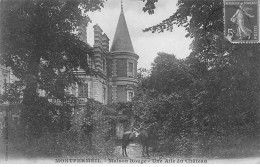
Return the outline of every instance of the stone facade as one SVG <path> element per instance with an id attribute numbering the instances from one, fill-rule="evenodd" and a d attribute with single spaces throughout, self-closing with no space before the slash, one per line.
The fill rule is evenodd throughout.
<path id="1" fill-rule="evenodd" d="M 17 124 L 19 124 L 19 113 L 20 111 L 16 105 L 11 105 L 7 102 L 5 102 L 0 104 L 0 136 L 2 131 L 2 130 L 5 125 L 5 121 L 4 120 L 7 114 L 6 110 L 9 109 L 10 111 L 9 113 L 11 117 L 12 123 Z M 7 86 L 12 83 L 18 80 L 13 74 L 11 69 L 0 64 L 0 95 L 3 95 L 4 91 L 5 91 L 6 87 Z M 15 109 L 15 110 L 13 109 L 14 107 Z"/>
<path id="2" fill-rule="evenodd" d="M 137 65 L 139 56 L 136 53 L 135 55 L 125 19 L 123 9 L 121 11 L 117 27 L 113 41 L 110 51 L 109 50 L 109 39 L 107 36 L 98 25 L 94 25 L 94 46 L 93 44 L 94 56 L 92 57 L 88 56 L 91 62 L 93 62 L 92 68 L 99 74 L 91 77 L 86 75 L 83 70 L 77 72 L 84 81 L 84 83 L 88 85 L 88 92 L 86 97 L 80 97 L 79 94 L 74 94 L 80 98 L 92 98 L 104 104 L 109 104 L 117 102 L 124 102 L 131 101 L 134 95 L 136 89 L 137 83 Z M 86 28 L 80 27 L 81 40 L 86 42 Z M 81 88 L 79 85 L 74 87 L 76 88 L 75 92 L 79 92 Z"/>
<path id="3" fill-rule="evenodd" d="M 94 54 L 93 58 L 87 55 L 91 62 L 93 62 L 92 68 L 97 72 L 97 76 L 86 76 L 83 70 L 77 72 L 84 81 L 84 83 L 88 85 L 86 90 L 89 91 L 86 97 L 79 97 L 79 93 L 74 94 L 85 102 L 88 98 L 92 98 L 104 104 L 109 104 L 119 102 L 126 102 L 131 101 L 134 96 L 136 90 L 137 84 L 137 65 L 139 56 L 135 53 L 127 26 L 123 10 L 121 7 L 121 12 L 119 18 L 112 45 L 109 52 L 109 39 L 107 36 L 98 25 L 94 25 L 94 44 L 93 46 Z M 124 115 L 127 115 L 129 121 L 123 122 L 118 122 L 116 125 L 116 134 L 118 138 L 122 138 L 123 132 L 131 129 L 133 124 L 132 113 L 124 113 Z M 80 27 L 81 39 L 82 41 L 86 42 L 86 28 Z M 76 86 L 75 92 L 82 92 L 82 88 L 80 86 Z"/>
<path id="4" fill-rule="evenodd" d="M 18 80 L 13 74 L 11 69 L 10 67 L 6 67 L 0 64 L 0 94 L 3 94 L 5 90 L 5 86 L 9 84 L 14 82 L 14 81 Z"/>
<path id="5" fill-rule="evenodd" d="M 122 8 L 112 45 L 109 51 L 109 39 L 107 36 L 98 25 L 94 25 L 94 44 L 93 46 L 94 56 L 86 55 L 89 67 L 95 71 L 97 75 L 92 76 L 86 75 L 85 71 L 81 69 L 75 72 L 83 82 L 78 85 L 74 85 L 67 90 L 68 93 L 73 95 L 79 99 L 82 105 L 89 99 L 93 99 L 105 105 L 118 102 L 126 102 L 132 100 L 137 84 L 137 65 L 139 56 L 133 52 L 134 51 L 124 15 L 123 9 Z M 0 94 L 4 93 L 5 84 L 11 83 L 15 80 L 9 68 L 5 68 L 1 66 L 0 75 Z M 87 40 L 87 34 L 86 27 L 80 25 L 78 31 L 80 35 L 80 39 L 88 45 Z M 124 125 L 120 122 L 117 126 L 117 132 L 119 138 L 124 130 Z M 0 112 L 0 130 L 3 126 L 2 124 L 5 116 L 5 112 Z M 40 96 L 45 96 L 45 91 L 38 89 Z M 2 111 L 6 110 L 5 108 L 10 105 L 0 105 Z"/>

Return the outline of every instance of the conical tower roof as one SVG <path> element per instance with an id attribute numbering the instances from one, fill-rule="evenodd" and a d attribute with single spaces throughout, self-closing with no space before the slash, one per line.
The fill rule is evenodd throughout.
<path id="1" fill-rule="evenodd" d="M 127 26 L 126 22 L 122 5 L 121 6 L 121 12 L 119 18 L 119 19 L 116 30 L 110 52 L 118 52 L 116 51 L 123 52 L 130 52 L 134 53 L 134 51 L 130 36 Z"/>

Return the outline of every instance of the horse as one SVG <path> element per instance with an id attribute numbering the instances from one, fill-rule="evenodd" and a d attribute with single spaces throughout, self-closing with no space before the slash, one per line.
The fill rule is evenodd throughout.
<path id="1" fill-rule="evenodd" d="M 138 134 L 137 131 L 131 130 L 133 131 L 127 131 L 123 133 L 122 142 L 122 154 L 124 158 L 124 156 L 128 157 L 126 150 L 127 146 L 136 139 Z"/>
<path id="2" fill-rule="evenodd" d="M 137 137 L 142 147 L 142 156 L 144 157 L 146 152 L 147 157 L 149 157 L 149 147 L 153 144 L 154 144 L 155 139 L 156 137 L 156 133 L 157 123 L 153 123 L 146 127 L 143 127 L 141 124 L 140 128 L 136 131 L 139 132 Z"/>

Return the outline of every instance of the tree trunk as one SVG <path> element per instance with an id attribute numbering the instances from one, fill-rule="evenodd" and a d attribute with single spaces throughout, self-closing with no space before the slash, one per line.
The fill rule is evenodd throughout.
<path id="1" fill-rule="evenodd" d="M 36 101 L 38 95 L 37 94 L 37 86 L 38 88 L 37 82 L 39 70 L 39 66 L 40 60 L 39 55 L 38 57 L 36 53 L 35 55 L 32 56 L 30 62 L 29 60 L 28 68 L 28 72 L 26 76 L 25 77 L 25 87 L 26 85 L 24 92 L 23 103 L 25 106 L 29 106 L 33 105 Z"/>

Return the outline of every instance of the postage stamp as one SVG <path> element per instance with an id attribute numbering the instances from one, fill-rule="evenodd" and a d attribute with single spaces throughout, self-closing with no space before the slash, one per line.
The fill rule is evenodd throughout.
<path id="1" fill-rule="evenodd" d="M 0 164 L 37 163 L 52 165 L 76 165 L 105 164 L 110 166 L 116 164 L 131 166 L 137 164 L 157 164 L 161 166 L 170 164 L 174 167 L 181 165 L 213 164 L 250 163 L 260 164 L 260 109 L 258 96 L 260 80 L 259 70 L 260 40 L 259 8 L 260 0 L 158 0 L 108 0 L 0 0 Z"/>
<path id="2" fill-rule="evenodd" d="M 260 1 L 258 0 L 224 0 L 224 15 L 225 33 L 225 37 L 230 41 L 233 43 L 258 43 L 259 41 L 259 36 L 260 32 L 259 27 L 259 5 Z"/>

